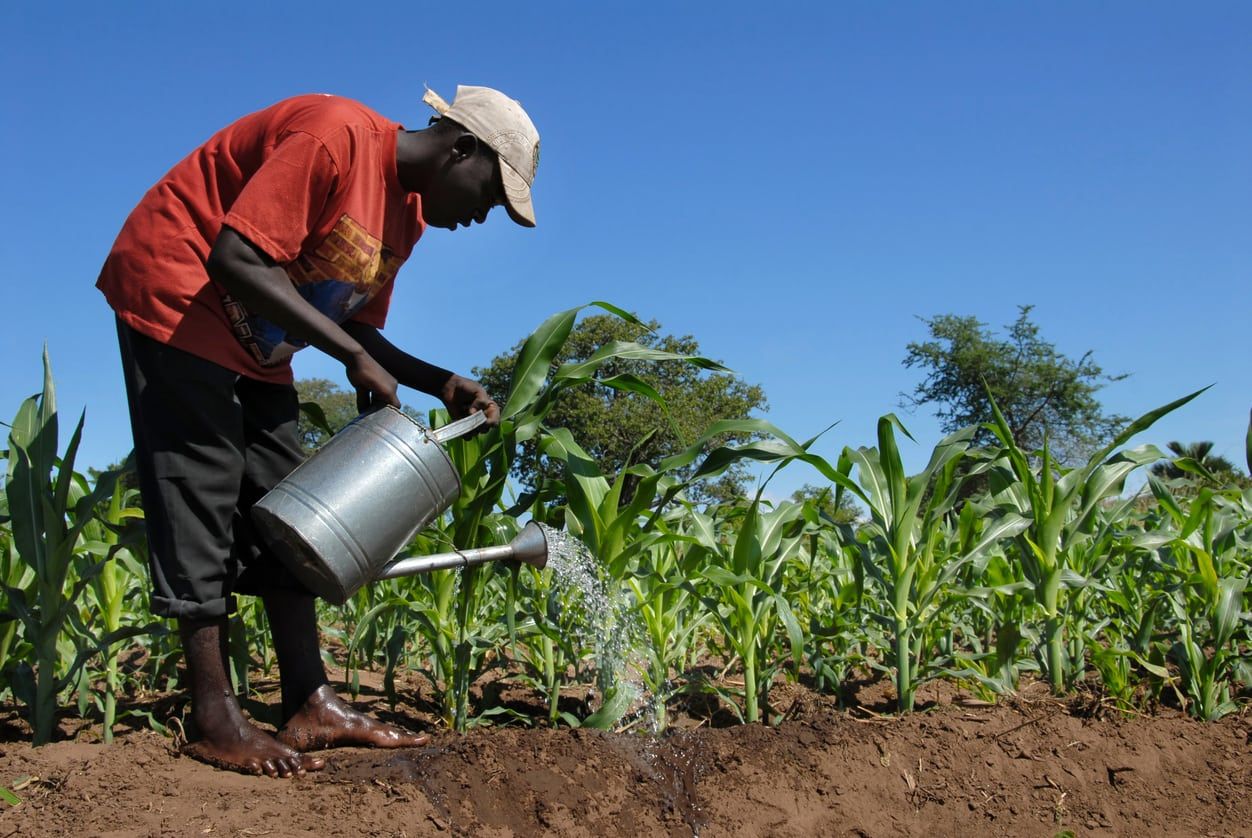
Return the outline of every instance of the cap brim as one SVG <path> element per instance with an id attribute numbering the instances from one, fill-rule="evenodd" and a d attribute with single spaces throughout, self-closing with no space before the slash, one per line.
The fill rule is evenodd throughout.
<path id="1" fill-rule="evenodd" d="M 520 225 L 528 227 L 535 227 L 536 225 L 530 187 L 522 176 L 501 159 L 500 164 L 500 169 L 506 200 L 506 209 L 510 217 Z"/>

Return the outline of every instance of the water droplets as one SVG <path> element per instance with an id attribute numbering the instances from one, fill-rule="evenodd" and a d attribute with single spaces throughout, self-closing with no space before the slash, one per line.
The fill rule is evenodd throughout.
<path id="1" fill-rule="evenodd" d="M 602 707 L 610 704 L 617 709 L 615 722 L 653 716 L 654 699 L 645 688 L 639 674 L 647 662 L 646 635 L 629 592 L 611 578 L 583 543 L 567 532 L 543 526 L 549 549 L 547 568 L 552 571 L 554 583 L 564 590 L 567 616 L 574 616 L 575 640 L 578 646 L 592 651 L 595 673 L 593 692 L 599 699 Z"/>

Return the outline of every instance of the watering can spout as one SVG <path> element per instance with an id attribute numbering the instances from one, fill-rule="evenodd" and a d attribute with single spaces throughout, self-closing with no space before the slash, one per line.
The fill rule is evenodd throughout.
<path id="1" fill-rule="evenodd" d="M 388 564 L 375 576 L 375 580 L 395 578 L 443 569 L 467 567 L 495 560 L 523 562 L 537 568 L 545 567 L 548 559 L 549 547 L 546 534 L 540 525 L 532 521 L 528 523 L 509 544 L 482 548 L 477 548 L 395 560 Z"/>

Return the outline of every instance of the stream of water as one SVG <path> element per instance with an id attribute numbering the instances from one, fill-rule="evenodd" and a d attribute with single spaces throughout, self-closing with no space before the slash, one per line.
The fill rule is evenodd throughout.
<path id="1" fill-rule="evenodd" d="M 552 571 L 554 583 L 567 592 L 567 614 L 574 617 L 576 645 L 593 651 L 596 670 L 596 699 L 603 701 L 610 697 L 604 692 L 614 687 L 625 691 L 629 699 L 628 707 L 616 727 L 620 729 L 639 721 L 646 732 L 657 733 L 657 702 L 662 700 L 648 691 L 640 675 L 648 665 L 649 653 L 647 636 L 630 592 L 610 579 L 586 546 L 575 537 L 564 531 L 542 525 L 549 548 L 547 568 Z"/>

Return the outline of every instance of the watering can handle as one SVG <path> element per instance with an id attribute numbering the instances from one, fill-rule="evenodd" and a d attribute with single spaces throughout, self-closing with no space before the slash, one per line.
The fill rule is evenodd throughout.
<path id="1" fill-rule="evenodd" d="M 436 429 L 431 430 L 430 433 L 435 442 L 441 444 L 464 435 L 480 427 L 486 420 L 486 414 L 480 411 Z"/>

